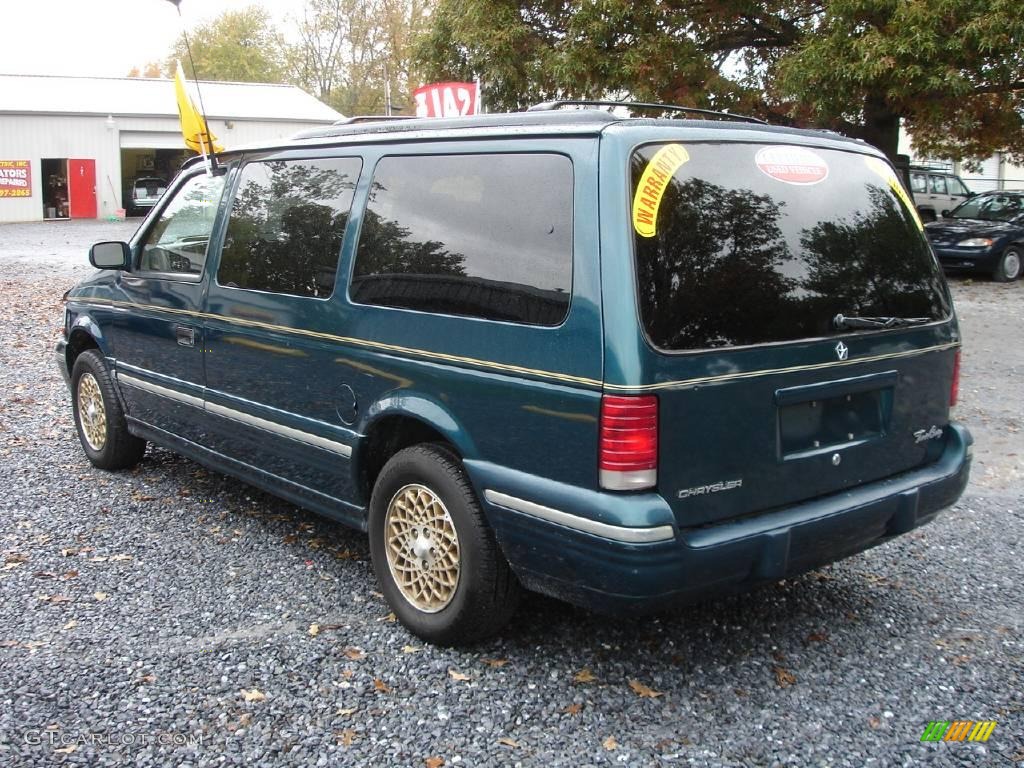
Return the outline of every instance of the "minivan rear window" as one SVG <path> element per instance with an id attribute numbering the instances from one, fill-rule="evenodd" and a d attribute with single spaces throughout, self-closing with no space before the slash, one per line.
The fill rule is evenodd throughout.
<path id="1" fill-rule="evenodd" d="M 835 315 L 943 319 L 950 315 L 950 299 L 939 267 L 931 252 L 909 198 L 888 164 L 860 153 L 784 145 L 701 143 L 644 145 L 634 152 L 631 165 L 631 211 L 641 318 L 649 340 L 659 349 L 671 351 L 706 349 L 813 338 L 836 334 Z"/>

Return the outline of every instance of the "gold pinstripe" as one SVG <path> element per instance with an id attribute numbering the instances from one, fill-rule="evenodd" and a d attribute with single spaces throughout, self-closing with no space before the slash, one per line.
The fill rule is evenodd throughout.
<path id="1" fill-rule="evenodd" d="M 433 360 L 477 366 L 508 373 L 526 374 L 559 382 L 589 386 L 616 392 L 653 392 L 712 383 L 720 383 L 772 375 L 844 367 L 850 365 L 915 356 L 959 347 L 961 342 L 953 342 L 917 349 L 846 360 L 717 375 L 643 385 L 613 384 L 590 378 L 426 350 L 251 320 L 189 310 L 119 301 L 96 297 L 73 297 L 68 300 L 82 304 L 96 304 L 113 307 L 147 310 L 220 321 L 241 326 L 292 334 Z"/>
<path id="2" fill-rule="evenodd" d="M 845 360 L 846 361 L 829 361 L 821 363 L 772 369 L 766 369 L 673 381 L 647 385 L 622 385 L 605 383 L 604 388 L 608 390 L 621 391 L 652 392 L 666 389 L 683 388 L 708 383 L 714 383 L 753 378 L 777 374 L 835 368 L 867 362 L 873 362 L 915 356 L 959 347 L 961 342 L 951 342 L 930 347 Z"/>

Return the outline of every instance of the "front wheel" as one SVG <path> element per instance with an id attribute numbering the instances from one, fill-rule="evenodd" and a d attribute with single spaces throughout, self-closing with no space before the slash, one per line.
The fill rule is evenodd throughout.
<path id="1" fill-rule="evenodd" d="M 399 620 L 412 632 L 426 641 L 443 645 L 465 645 L 492 635 L 508 622 L 519 603 L 521 588 L 500 550 L 458 458 L 443 446 L 427 444 L 404 449 L 391 458 L 378 476 L 372 495 L 369 514 L 369 532 L 372 563 L 383 593 Z"/>
<path id="2" fill-rule="evenodd" d="M 79 355 L 74 364 L 72 374 L 72 398 L 74 419 L 83 449 L 92 464 L 101 469 L 113 470 L 129 468 L 138 463 L 144 455 L 146 442 L 129 433 L 122 407 L 115 391 L 112 379 L 100 353 L 95 350 L 86 350 Z"/>
<path id="3" fill-rule="evenodd" d="M 1023 254 L 1021 248 L 1015 246 L 1011 246 L 1005 250 L 999 259 L 993 274 L 993 279 L 999 282 L 1011 282 L 1019 278 L 1021 274 Z"/>

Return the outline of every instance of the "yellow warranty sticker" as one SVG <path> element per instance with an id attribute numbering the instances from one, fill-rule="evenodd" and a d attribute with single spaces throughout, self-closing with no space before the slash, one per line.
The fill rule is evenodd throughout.
<path id="1" fill-rule="evenodd" d="M 913 201 L 893 169 L 886 163 L 878 158 L 870 157 L 865 157 L 865 162 L 869 169 L 887 181 L 892 191 L 904 204 L 911 214 L 919 230 L 924 231 L 924 226 Z"/>
<path id="2" fill-rule="evenodd" d="M 638 235 L 649 238 L 655 236 L 658 212 L 666 189 L 675 172 L 690 159 L 685 148 L 678 144 L 667 144 L 657 151 L 646 167 L 637 185 L 632 208 L 632 216 L 634 228 Z"/>

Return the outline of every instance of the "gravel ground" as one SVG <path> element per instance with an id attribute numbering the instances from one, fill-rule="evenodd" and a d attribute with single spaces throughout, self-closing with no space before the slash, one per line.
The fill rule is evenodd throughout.
<path id="1" fill-rule="evenodd" d="M 467 652 L 426 647 L 392 621 L 374 583 L 364 537 L 157 448 L 134 472 L 97 472 L 85 459 L 72 426 L 69 400 L 52 359 L 64 290 L 85 273 L 84 244 L 130 235 L 132 224 L 62 222 L 0 226 L 2 293 L 0 499 L 0 765 L 395 765 L 650 765 L 781 766 L 1010 765 L 1024 760 L 1024 564 L 1024 434 L 1021 429 L 1023 286 L 958 280 L 952 283 L 966 336 L 960 416 L 979 437 L 975 477 L 962 502 L 932 525 L 871 552 L 794 580 L 643 621 L 612 621 L 537 596 L 528 600 L 505 636 Z M 919 742 L 929 720 L 998 720 L 988 744 Z"/>

